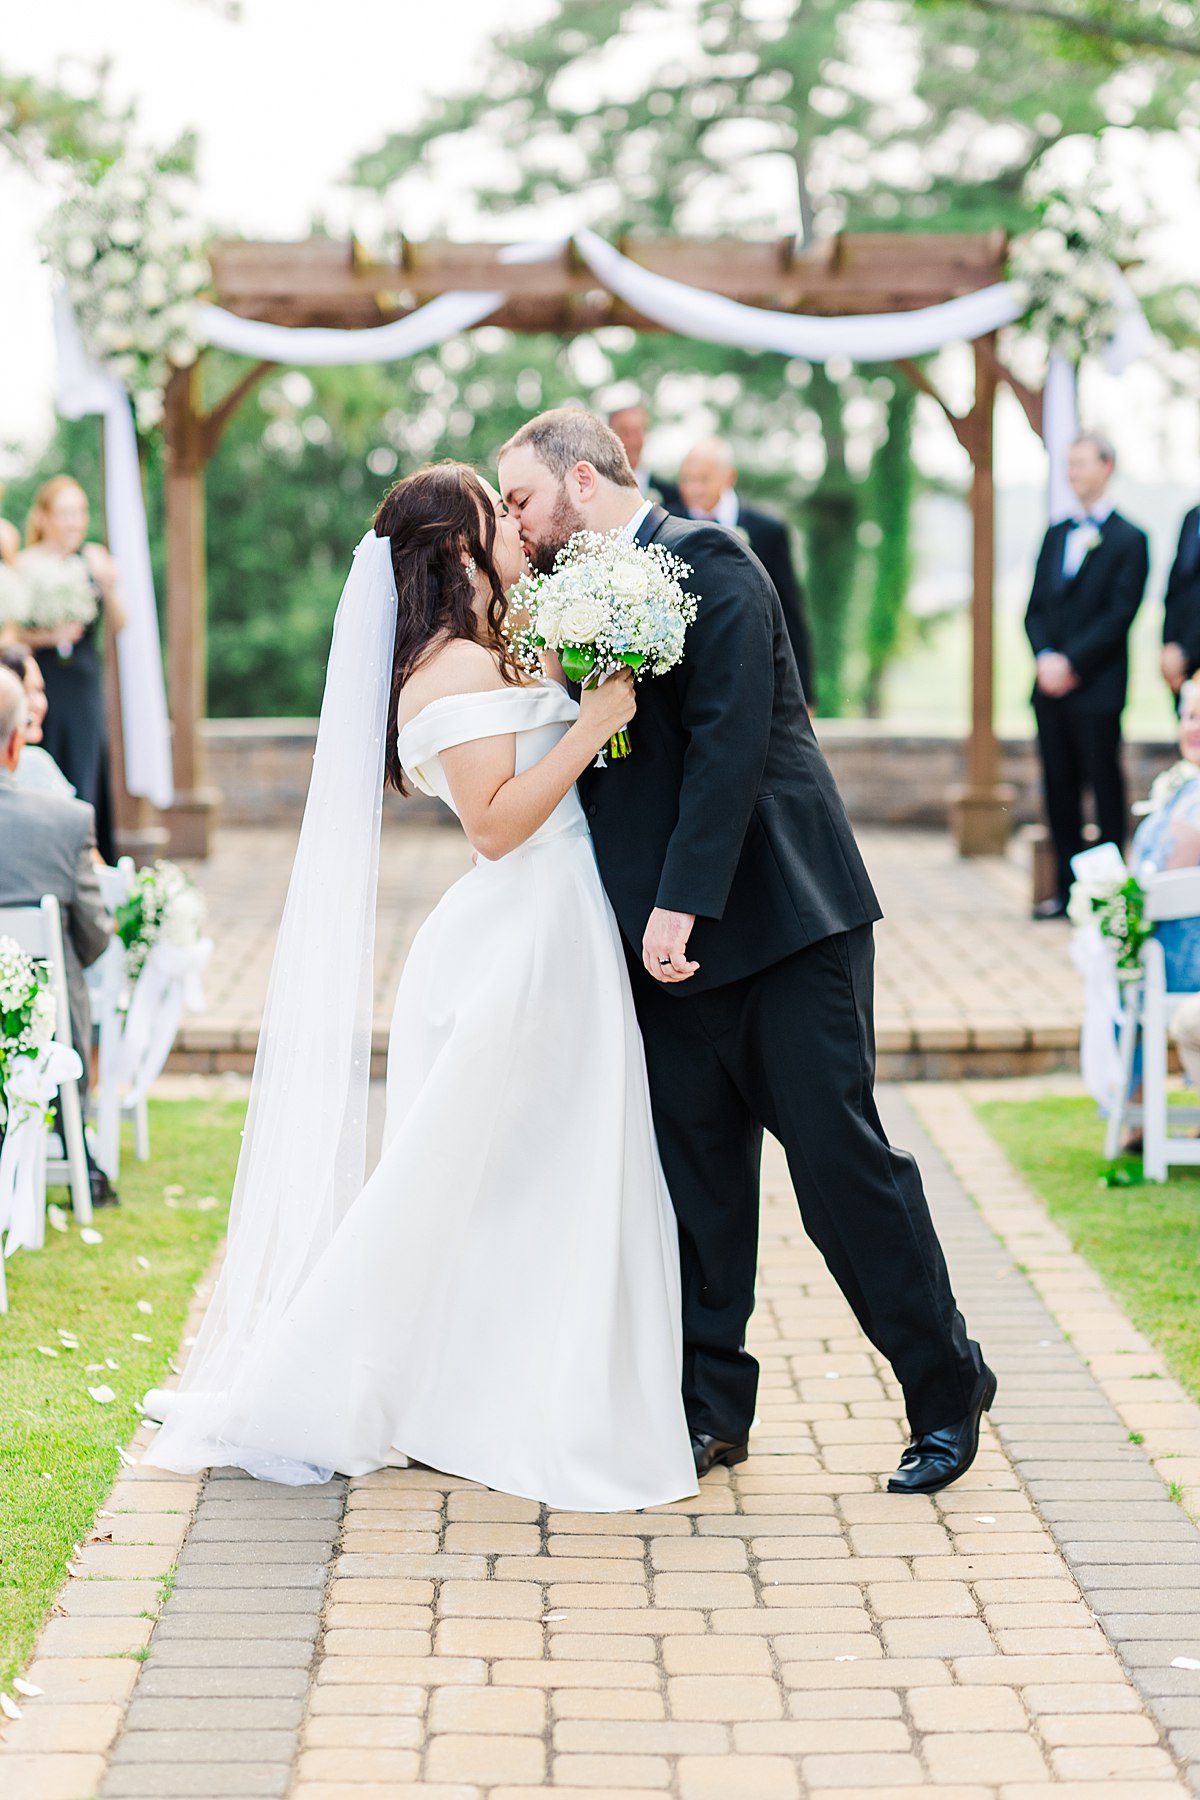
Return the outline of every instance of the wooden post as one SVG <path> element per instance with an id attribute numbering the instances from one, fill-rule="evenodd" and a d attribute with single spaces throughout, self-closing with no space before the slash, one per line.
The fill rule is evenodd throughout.
<path id="1" fill-rule="evenodd" d="M 168 685 L 173 732 L 174 804 L 164 815 L 173 856 L 206 857 L 213 815 L 219 796 L 205 785 L 204 747 L 199 727 L 205 715 L 206 657 L 206 578 L 203 470 L 205 461 L 199 402 L 199 373 L 196 367 L 173 374 L 167 391 L 165 415 Z"/>
<path id="2" fill-rule="evenodd" d="M 971 511 L 973 576 L 971 726 L 967 744 L 965 784 L 952 790 L 950 798 L 952 823 L 960 855 L 1002 854 L 1009 841 L 1015 790 L 999 781 L 999 752 L 994 723 L 994 578 L 995 544 L 994 479 L 994 409 L 997 384 L 994 334 L 975 344 L 975 401 L 963 437 L 972 459 Z"/>

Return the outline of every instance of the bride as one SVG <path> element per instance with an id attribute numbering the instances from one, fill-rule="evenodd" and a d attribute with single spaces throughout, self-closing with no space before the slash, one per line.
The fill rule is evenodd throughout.
<path id="1" fill-rule="evenodd" d="M 528 680 L 504 640 L 505 590 L 525 567 L 519 536 L 496 496 L 468 467 L 448 463 L 410 475 L 390 492 L 358 549 L 337 613 L 309 797 L 273 965 L 220 1279 L 178 1392 L 147 1395 L 147 1412 L 164 1420 L 146 1460 L 176 1471 L 231 1464 L 293 1485 L 372 1470 L 400 1456 L 564 1509 L 602 1512 L 671 1502 L 696 1492 L 694 1460 L 680 1395 L 681 1335 L 677 1231 L 653 1136 L 644 1061 L 618 931 L 603 891 L 574 781 L 636 709 L 631 679 L 617 678 L 575 702 L 557 680 Z M 386 1124 L 380 1165 L 364 1182 L 376 885 L 384 769 L 389 783 L 439 796 L 460 818 L 477 858 L 419 931 L 399 984 L 388 1047 Z"/>

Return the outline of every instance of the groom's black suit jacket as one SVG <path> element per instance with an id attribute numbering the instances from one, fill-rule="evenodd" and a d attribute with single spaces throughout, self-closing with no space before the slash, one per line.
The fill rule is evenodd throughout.
<path id="1" fill-rule="evenodd" d="M 805 708 L 779 597 L 764 568 L 736 534 L 718 525 L 677 518 L 654 506 L 636 535 L 640 543 L 655 541 L 685 560 L 693 571 L 684 586 L 698 598 L 698 616 L 688 633 L 684 660 L 669 674 L 640 683 L 631 756 L 588 771 L 579 782 L 601 873 L 623 934 L 639 961 L 644 928 L 654 906 L 698 916 L 688 952 L 701 966 L 694 978 L 663 990 L 683 996 L 738 980 L 826 937 L 876 920 L 881 914 L 839 794 L 815 737 Z"/>

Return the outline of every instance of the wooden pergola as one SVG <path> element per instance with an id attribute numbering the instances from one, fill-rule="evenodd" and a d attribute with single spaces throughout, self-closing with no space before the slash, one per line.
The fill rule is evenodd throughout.
<path id="1" fill-rule="evenodd" d="M 506 301 L 485 323 L 521 333 L 548 332 L 568 336 L 612 325 L 660 331 L 605 290 L 570 246 L 549 261 L 503 263 L 499 244 L 404 241 L 393 262 L 370 261 L 354 244 L 316 238 L 297 243 L 222 242 L 212 251 L 217 303 L 238 315 L 279 324 L 360 329 L 389 322 L 451 290 L 504 291 Z M 799 254 L 792 239 L 760 243 L 734 239 L 625 239 L 619 246 L 628 257 L 659 274 L 759 307 L 831 316 L 898 312 L 934 305 L 1003 280 L 1006 251 L 1004 232 L 972 235 L 844 234 Z M 205 713 L 206 627 L 204 471 L 235 408 L 273 364 L 258 363 L 210 410 L 203 408 L 198 367 L 175 375 L 168 391 L 166 417 L 167 643 L 177 802 L 166 819 L 174 854 L 205 855 L 216 796 L 206 785 L 201 724 Z M 963 855 L 998 851 L 1008 841 L 1010 792 L 1001 784 L 993 714 L 993 614 L 994 568 L 993 416 L 996 391 L 1001 380 L 1012 386 L 1035 430 L 1041 432 L 1041 399 L 1000 364 L 994 334 L 974 343 L 975 392 L 969 412 L 956 414 L 915 362 L 897 365 L 918 389 L 937 400 L 971 460 L 973 675 L 964 783 L 948 797 L 956 840 Z"/>

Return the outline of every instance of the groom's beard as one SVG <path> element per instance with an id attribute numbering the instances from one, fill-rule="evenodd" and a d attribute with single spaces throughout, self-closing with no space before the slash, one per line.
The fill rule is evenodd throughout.
<path id="1" fill-rule="evenodd" d="M 536 572 L 543 575 L 552 574 L 557 555 L 573 535 L 586 529 L 586 520 L 569 499 L 565 483 L 561 483 L 544 538 L 527 545 L 528 556 Z"/>

